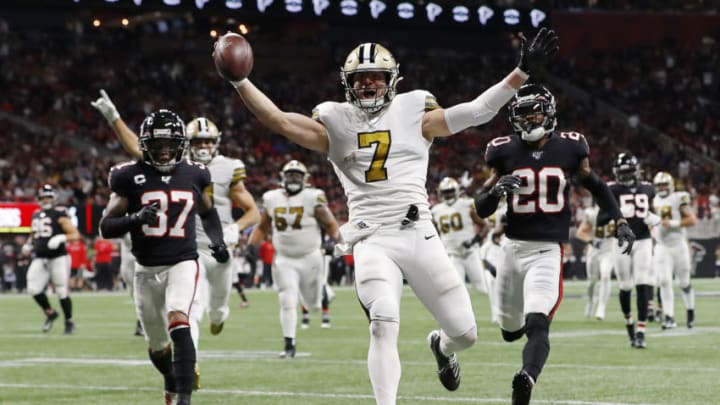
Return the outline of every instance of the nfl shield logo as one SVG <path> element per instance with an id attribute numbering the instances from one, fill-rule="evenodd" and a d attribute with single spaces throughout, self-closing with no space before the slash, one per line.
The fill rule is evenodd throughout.
<path id="1" fill-rule="evenodd" d="M 532 153 L 532 157 L 536 160 L 542 159 L 541 158 L 543 154 L 543 151 L 535 151 L 533 152 Z"/>

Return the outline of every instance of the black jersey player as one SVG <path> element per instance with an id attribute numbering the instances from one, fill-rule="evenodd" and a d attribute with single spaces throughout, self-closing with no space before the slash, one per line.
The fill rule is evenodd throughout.
<path id="1" fill-rule="evenodd" d="M 648 318 L 648 301 L 652 299 L 652 292 L 655 278 L 652 265 L 652 240 L 648 223 L 653 223 L 657 217 L 652 213 L 652 202 L 655 195 L 654 187 L 650 182 L 641 181 L 640 168 L 637 158 L 629 153 L 619 153 L 613 164 L 614 182 L 609 183 L 609 187 L 616 199 L 623 214 L 637 238 L 635 245 L 630 255 L 616 255 L 615 262 L 615 270 L 619 283 L 619 297 L 622 311 L 626 321 L 626 327 L 631 345 L 637 348 L 646 348 L 645 329 Z M 637 312 L 638 319 L 636 328 L 632 317 L 631 304 L 631 293 L 634 285 L 636 290 Z M 600 217 L 607 217 L 606 212 L 601 212 Z"/>
<path id="2" fill-rule="evenodd" d="M 589 148 L 583 135 L 576 132 L 556 132 L 556 104 L 554 96 L 544 86 L 529 84 L 521 87 L 509 105 L 510 119 L 515 134 L 493 139 L 487 146 L 485 158 L 492 171 L 476 199 L 476 209 L 481 218 L 493 215 L 501 198 L 507 198 L 507 222 L 505 230 L 508 241 L 504 246 L 505 260 L 497 271 L 497 285 L 499 319 L 502 335 L 506 341 L 514 341 L 527 334 L 528 339 L 522 354 L 523 367 L 513 378 L 512 404 L 529 404 L 532 389 L 547 359 L 549 352 L 549 324 L 562 296 L 563 242 L 568 241 L 570 224 L 569 188 L 572 177 L 591 192 L 601 206 L 606 208 L 618 222 L 617 237 L 632 246 L 634 237 L 606 184 L 591 170 L 588 159 Z"/>
<path id="3" fill-rule="evenodd" d="M 143 158 L 136 161 L 118 164 L 109 171 L 109 182 L 113 195 L 100 225 L 101 231 L 106 238 L 119 237 L 129 231 L 132 239 L 132 252 L 137 261 L 134 283 L 136 308 L 144 328 L 151 361 L 165 378 L 165 401 L 176 400 L 178 404 L 189 404 L 195 377 L 196 354 L 190 332 L 188 318 L 193 303 L 200 271 L 195 233 L 195 218 L 198 213 L 211 242 L 210 249 L 218 262 L 229 261 L 229 254 L 223 242 L 222 227 L 208 191 L 211 187 L 210 173 L 203 164 L 191 162 L 184 158 L 187 146 L 184 122 L 170 110 L 159 110 L 146 117 L 141 126 L 139 140 Z"/>
<path id="4" fill-rule="evenodd" d="M 59 315 L 51 306 L 45 291 L 49 281 L 51 282 L 56 293 L 60 300 L 60 304 L 65 318 L 65 334 L 74 334 L 75 326 L 73 319 L 72 303 L 69 293 L 68 283 L 70 272 L 70 260 L 65 246 L 66 242 L 79 239 L 78 229 L 73 225 L 66 208 L 55 205 L 55 191 L 51 185 L 45 184 L 38 191 L 36 197 L 41 208 L 32 214 L 31 241 L 22 248 L 25 253 L 34 252 L 34 257 L 28 269 L 27 278 L 27 291 L 44 311 L 46 318 L 42 330 L 48 332 Z"/>

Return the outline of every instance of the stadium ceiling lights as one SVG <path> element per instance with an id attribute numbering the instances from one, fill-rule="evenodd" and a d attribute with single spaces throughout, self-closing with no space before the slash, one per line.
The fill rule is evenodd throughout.
<path id="1" fill-rule="evenodd" d="M 276 13 L 281 7 L 288 15 L 311 12 L 317 17 L 322 17 L 330 13 L 339 14 L 346 17 L 371 18 L 375 20 L 386 18 L 392 18 L 411 22 L 434 23 L 440 18 L 459 24 L 476 22 L 483 26 L 493 23 L 511 27 L 519 24 L 526 14 L 532 27 L 538 28 L 548 17 L 547 12 L 538 8 L 526 9 L 509 7 L 505 8 L 483 5 L 470 7 L 457 0 L 454 5 L 447 1 L 436 0 L 427 2 L 378 0 L 363 1 L 359 0 L 304 0 L 162 0 L 163 5 L 173 7 L 193 4 L 199 10 L 210 4 L 214 6 L 224 3 L 225 9 L 236 10 L 246 9 L 264 14 L 273 9 Z M 132 0 L 136 6 L 143 6 L 143 0 Z M 104 0 L 108 3 L 114 3 L 119 0 Z"/>

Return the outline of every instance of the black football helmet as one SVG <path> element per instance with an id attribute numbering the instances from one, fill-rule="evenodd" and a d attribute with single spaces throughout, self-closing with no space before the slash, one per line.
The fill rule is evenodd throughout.
<path id="1" fill-rule="evenodd" d="M 169 110 L 161 109 L 152 113 L 146 117 L 141 126 L 139 139 L 140 149 L 143 154 L 143 160 L 154 167 L 158 172 L 166 173 L 170 172 L 184 157 L 188 143 L 185 132 L 185 126 L 179 115 Z"/>
<path id="2" fill-rule="evenodd" d="M 36 198 L 42 210 L 46 210 L 51 209 L 54 205 L 55 196 L 55 192 L 52 186 L 48 184 L 45 184 L 37 190 Z M 47 198 L 51 199 L 48 201 L 43 201 Z"/>
<path id="3" fill-rule="evenodd" d="M 509 104 L 509 119 L 514 132 L 521 136 L 522 140 L 530 142 L 535 142 L 541 139 L 544 135 L 553 131 L 557 125 L 556 112 L 556 102 L 554 96 L 548 89 L 541 85 L 535 84 L 524 84 L 517 92 L 511 100 Z M 537 114 L 543 114 L 543 119 L 539 122 L 534 119 L 529 119 Z"/>
<path id="4" fill-rule="evenodd" d="M 618 183 L 628 186 L 634 186 L 640 177 L 640 166 L 636 157 L 629 153 L 620 153 L 615 160 L 613 164 L 613 173 L 615 178 Z"/>

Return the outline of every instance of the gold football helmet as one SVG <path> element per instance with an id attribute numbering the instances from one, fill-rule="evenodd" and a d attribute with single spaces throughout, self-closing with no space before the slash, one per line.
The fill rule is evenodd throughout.
<path id="1" fill-rule="evenodd" d="M 345 89 L 345 95 L 348 102 L 369 113 L 376 113 L 389 104 L 396 94 L 396 85 L 402 79 L 399 75 L 399 66 L 390 52 L 380 44 L 374 43 L 363 43 L 352 50 L 347 57 L 341 69 L 340 75 L 342 84 Z M 354 75 L 360 72 L 381 72 L 385 74 L 386 85 L 384 89 L 376 89 L 374 97 L 368 98 L 360 94 L 358 90 L 354 88 Z"/>
<path id="2" fill-rule="evenodd" d="M 666 197 L 671 194 L 674 190 L 674 181 L 673 176 L 666 172 L 660 171 L 654 176 L 653 183 L 656 189 L 657 194 L 661 197 Z"/>
<path id="3" fill-rule="evenodd" d="M 202 117 L 198 117 L 189 122 L 186 127 L 186 131 L 190 144 L 190 156 L 191 160 L 206 164 L 210 162 L 218 153 L 221 133 L 213 122 L 206 118 Z M 201 140 L 211 140 L 212 144 L 209 148 L 200 146 Z"/>
<path id="4" fill-rule="evenodd" d="M 454 179 L 450 177 L 444 177 L 439 184 L 438 189 L 441 199 L 447 203 L 452 204 L 456 200 L 459 193 L 459 186 L 458 182 Z"/>
<path id="5" fill-rule="evenodd" d="M 297 160 L 291 160 L 283 166 L 281 173 L 282 185 L 290 195 L 296 194 L 302 190 L 308 181 L 309 175 L 308 171 L 305 165 Z M 301 176 L 297 176 L 298 172 Z"/>

